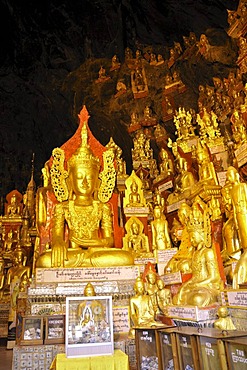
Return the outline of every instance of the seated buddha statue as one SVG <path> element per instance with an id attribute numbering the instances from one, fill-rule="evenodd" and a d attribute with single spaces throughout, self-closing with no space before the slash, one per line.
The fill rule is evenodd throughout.
<path id="1" fill-rule="evenodd" d="M 142 222 L 136 217 L 132 215 L 126 223 L 125 226 L 127 232 L 125 236 L 123 238 L 123 249 L 126 250 L 130 251 L 136 257 L 146 257 L 152 255 L 150 252 L 148 238 L 143 232 L 144 226 Z"/>
<path id="2" fill-rule="evenodd" d="M 181 205 L 178 211 L 178 216 L 180 224 L 179 225 L 179 232 L 181 233 L 179 249 L 177 253 L 173 256 L 165 267 L 165 272 L 169 272 L 174 273 L 176 272 L 189 273 L 191 272 L 191 261 L 194 249 L 191 242 L 187 228 L 187 225 L 190 219 L 191 209 L 188 204 L 184 202 Z"/>
<path id="3" fill-rule="evenodd" d="M 30 276 L 31 278 L 31 270 L 30 266 L 26 266 L 26 257 L 24 252 L 22 248 L 21 248 L 19 244 L 13 253 L 13 266 L 8 269 L 6 281 L 6 285 L 4 289 L 9 287 L 11 283 L 14 278 L 18 278 L 20 283 L 20 281 L 25 274 L 29 280 Z"/>
<path id="4" fill-rule="evenodd" d="M 169 157 L 167 150 L 163 148 L 161 148 L 160 154 L 161 162 L 159 168 L 160 166 L 160 174 L 154 179 L 154 183 L 162 180 L 165 179 L 174 174 L 174 166 L 172 161 Z"/>
<path id="5" fill-rule="evenodd" d="M 131 174 L 127 179 L 125 182 L 126 189 L 125 192 L 125 196 L 123 200 L 123 206 L 128 208 L 135 207 L 144 207 L 146 206 L 146 202 L 144 197 L 143 186 L 142 180 L 137 176 L 134 170 L 133 170 Z"/>
<path id="6" fill-rule="evenodd" d="M 193 188 L 196 183 L 196 181 L 193 174 L 188 168 L 188 163 L 186 159 L 182 157 L 180 157 L 177 163 L 177 168 L 179 172 L 178 176 L 176 177 L 175 184 L 174 192 L 170 194 L 169 195 L 167 199 L 168 204 L 172 204 L 177 202 L 183 199 L 188 199 L 190 196 Z"/>
<path id="7" fill-rule="evenodd" d="M 81 121 L 78 131 L 78 135 L 81 134 L 81 142 L 78 148 L 67 161 L 68 170 L 66 175 L 60 168 L 62 176 L 61 181 L 57 181 L 59 171 L 55 171 L 56 176 L 55 191 L 58 190 L 55 194 L 63 195 L 63 191 L 59 187 L 64 186 L 64 195 L 54 209 L 51 234 L 51 243 L 50 247 L 38 257 L 36 267 L 64 267 L 113 266 L 129 265 L 133 264 L 133 257 L 128 251 L 124 251 L 118 248 L 112 248 L 114 244 L 112 216 L 112 210 L 109 203 L 99 200 L 99 195 L 102 191 L 101 187 L 98 188 L 99 175 L 101 175 L 101 184 L 104 184 L 104 191 L 111 197 L 112 193 L 108 187 L 109 193 L 102 174 L 103 171 L 99 174 L 100 163 L 99 158 L 94 155 L 88 143 L 88 131 L 87 124 L 84 119 L 85 113 L 83 109 L 79 116 Z M 61 182 L 67 177 L 67 181 Z M 96 188 L 98 192 L 98 198 L 96 194 Z M 63 167 L 63 163 L 59 165 Z"/>
<path id="8" fill-rule="evenodd" d="M 155 311 L 152 302 L 151 297 L 145 293 L 145 285 L 141 277 L 137 277 L 134 287 L 135 295 L 130 298 L 130 317 L 134 327 L 162 326 L 164 324 L 158 323 L 160 322 L 155 321 Z"/>
<path id="9" fill-rule="evenodd" d="M 220 291 L 223 287 L 223 283 L 220 274 L 216 254 L 211 244 L 210 236 L 211 232 L 210 222 L 206 210 L 202 213 L 199 209 L 191 214 L 190 220 L 187 226 L 189 233 L 191 243 L 194 248 L 191 264 L 192 276 L 189 280 L 182 284 L 177 294 L 173 298 L 173 304 L 185 306 L 185 305 L 189 305 L 201 307 L 205 307 L 216 302 Z"/>
<path id="10" fill-rule="evenodd" d="M 13 190 L 10 200 L 10 201 L 6 208 L 7 208 L 7 211 L 5 216 L 3 217 L 8 218 L 21 218 L 21 207 L 20 198 L 18 198 L 18 191 L 16 194 Z"/>

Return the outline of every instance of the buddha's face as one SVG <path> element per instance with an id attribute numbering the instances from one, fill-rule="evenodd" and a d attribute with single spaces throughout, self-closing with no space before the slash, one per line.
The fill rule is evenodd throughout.
<path id="1" fill-rule="evenodd" d="M 159 279 L 157 282 L 157 285 L 160 290 L 164 288 L 164 284 L 163 280 Z"/>
<path id="2" fill-rule="evenodd" d="M 78 195 L 91 196 L 95 190 L 98 173 L 95 168 L 91 167 L 74 167 L 71 171 L 72 185 L 75 195 Z"/>
<path id="3" fill-rule="evenodd" d="M 135 291 L 139 294 L 141 295 L 144 294 L 144 283 L 142 282 L 137 282 L 135 286 Z"/>
<path id="4" fill-rule="evenodd" d="M 134 181 L 131 185 L 131 189 L 133 193 L 137 193 L 138 189 L 138 187 L 136 183 Z"/>
<path id="5" fill-rule="evenodd" d="M 222 318 L 224 318 L 228 316 L 228 309 L 225 307 L 220 307 L 218 311 L 218 316 Z"/>
<path id="6" fill-rule="evenodd" d="M 152 273 L 147 274 L 147 276 L 146 276 L 149 283 L 151 284 L 155 284 L 156 280 L 156 276 L 155 273 L 151 272 Z"/>
<path id="7" fill-rule="evenodd" d="M 154 210 L 154 214 L 155 218 L 161 218 L 161 212 L 160 208 L 155 208 Z"/>
<path id="8" fill-rule="evenodd" d="M 132 226 L 132 231 L 134 235 L 138 235 L 139 233 L 139 225 L 137 223 L 133 223 Z"/>
<path id="9" fill-rule="evenodd" d="M 195 230 L 195 231 L 190 232 L 190 236 L 191 244 L 193 247 L 197 247 L 199 244 L 203 239 L 203 233 L 202 235 L 199 231 Z"/>
<path id="10" fill-rule="evenodd" d="M 230 183 L 234 183 L 236 179 L 237 175 L 237 172 L 235 168 L 229 167 L 227 171 L 227 179 Z"/>

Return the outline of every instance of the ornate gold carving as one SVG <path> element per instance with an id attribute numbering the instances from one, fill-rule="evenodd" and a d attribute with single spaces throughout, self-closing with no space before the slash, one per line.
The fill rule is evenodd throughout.
<path id="1" fill-rule="evenodd" d="M 114 166 L 114 151 L 110 149 L 104 152 L 103 155 L 104 168 L 102 172 L 99 175 L 100 180 L 101 178 L 101 183 L 98 195 L 99 200 L 104 203 L 108 202 L 112 195 L 115 186 L 116 178 L 116 172 Z"/>
<path id="2" fill-rule="evenodd" d="M 60 202 L 64 201 L 68 199 L 68 190 L 66 182 L 66 178 L 68 177 L 68 173 L 64 168 L 64 162 L 65 156 L 64 151 L 60 148 L 55 148 L 52 153 L 53 157 L 53 161 L 50 172 L 51 176 L 51 182 L 54 193 L 58 201 Z"/>

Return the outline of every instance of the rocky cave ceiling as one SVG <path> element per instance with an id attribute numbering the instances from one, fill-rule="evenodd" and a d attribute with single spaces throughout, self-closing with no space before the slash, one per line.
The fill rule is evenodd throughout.
<path id="1" fill-rule="evenodd" d="M 96 138 L 104 145 L 108 142 L 110 137 L 123 149 L 123 157 L 127 162 L 128 173 L 130 169 L 132 140 L 126 129 L 130 121 L 130 112 L 137 107 L 142 110 L 145 104 L 149 104 L 158 118 L 161 101 L 163 76 L 150 74 L 153 84 L 147 99 L 143 101 L 135 101 L 131 92 L 117 101 L 113 99 L 117 80 L 127 78 L 128 72 L 122 67 L 119 77 L 113 76 L 108 86 L 96 86 L 94 82 L 102 65 L 108 70 L 111 65 L 111 57 L 116 53 L 123 64 L 125 47 L 129 47 L 135 52 L 137 48 L 149 48 L 166 56 L 174 41 L 183 42 L 182 36 L 194 31 L 198 38 L 202 33 L 206 33 L 212 44 L 219 45 L 227 45 L 230 51 L 229 60 L 210 63 L 201 60 L 200 64 L 181 62 L 177 66 L 181 73 L 183 80 L 189 88 L 189 94 L 176 104 L 196 108 L 198 84 L 212 84 L 212 76 L 227 77 L 230 70 L 236 67 L 234 63 L 234 55 L 236 47 L 227 36 L 227 9 L 237 10 L 238 0 L 76 0 L 44 0 L 38 3 L 30 0 L 1 0 L 0 5 L 1 22 L 0 87 L 1 94 L 0 167 L 0 197 L 15 189 L 24 192 L 30 177 L 32 153 L 35 153 L 35 179 L 37 186 L 41 185 L 41 169 L 50 156 L 53 148 L 60 146 L 74 134 L 78 121 L 77 114 L 85 103 L 90 115 L 89 125 Z M 168 132 L 173 133 L 172 121 L 165 124 Z"/>

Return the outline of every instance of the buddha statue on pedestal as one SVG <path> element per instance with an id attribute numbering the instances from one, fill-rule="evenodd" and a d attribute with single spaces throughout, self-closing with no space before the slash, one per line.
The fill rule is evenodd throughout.
<path id="1" fill-rule="evenodd" d="M 15 193 L 14 192 L 10 199 L 10 203 L 7 206 L 7 212 L 5 216 L 7 218 L 21 218 L 21 206 L 20 202 L 17 197 L 17 194 Z"/>
<path id="2" fill-rule="evenodd" d="M 170 205 L 172 204 L 189 198 L 191 194 L 193 188 L 196 183 L 196 181 L 193 174 L 188 168 L 188 163 L 186 159 L 182 157 L 180 157 L 177 163 L 177 168 L 179 172 L 178 176 L 177 176 L 175 181 L 174 192 L 170 194 L 169 195 L 167 199 L 168 204 Z"/>
<path id="3" fill-rule="evenodd" d="M 67 171 L 64 170 L 64 164 L 65 152 L 60 147 L 54 154 L 51 175 L 55 174 L 55 178 L 52 182 L 54 191 L 59 203 L 55 205 L 52 223 L 52 234 L 50 247 L 38 257 L 36 267 L 67 267 L 110 266 L 133 265 L 133 257 L 128 251 L 124 251 L 118 248 L 112 248 L 114 244 L 112 216 L 112 210 L 108 201 L 111 198 L 113 189 L 115 185 L 115 177 L 111 177 L 111 170 L 107 161 L 108 171 L 104 178 L 103 171 L 99 175 L 100 163 L 99 158 L 95 156 L 88 142 L 88 131 L 87 122 L 88 116 L 85 106 L 79 115 L 80 121 L 80 125 L 74 137 L 74 146 L 76 139 L 79 145 L 72 155 L 67 160 Z M 100 176 L 102 187 L 98 187 Z M 80 142 L 78 136 L 82 136 Z M 91 137 L 91 141 L 96 139 Z M 98 199 L 100 195 L 102 200 Z"/>
<path id="4" fill-rule="evenodd" d="M 123 206 L 128 208 L 135 207 L 145 207 L 146 205 L 146 201 L 144 197 L 143 186 L 142 180 L 137 176 L 134 170 L 133 170 L 130 176 L 129 176 L 125 182 L 126 189 L 125 192 L 125 196 L 123 200 Z"/>
<path id="5" fill-rule="evenodd" d="M 125 225 L 125 228 L 127 232 L 125 236 L 123 238 L 123 249 L 131 252 L 136 257 L 152 257 L 152 252 L 151 254 L 149 246 L 148 237 L 143 233 L 144 225 L 137 217 L 133 216 L 128 219 Z"/>

